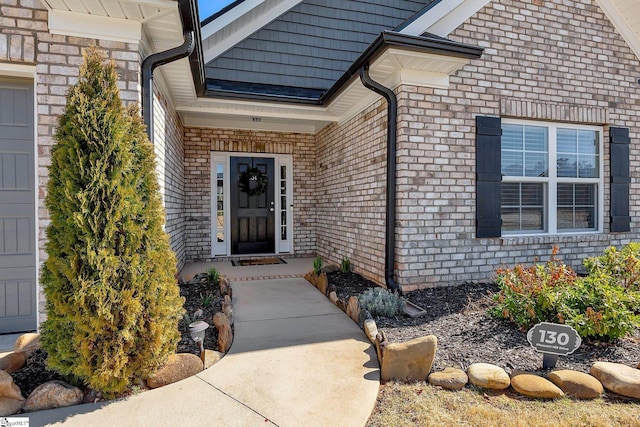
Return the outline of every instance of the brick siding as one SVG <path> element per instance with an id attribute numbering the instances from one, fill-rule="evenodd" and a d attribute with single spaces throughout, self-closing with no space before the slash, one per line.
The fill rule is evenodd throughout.
<path id="1" fill-rule="evenodd" d="M 182 123 L 162 92 L 156 88 L 155 92 L 154 107 L 154 149 L 156 156 L 156 167 L 158 174 L 161 194 L 166 214 L 165 230 L 169 234 L 171 248 L 176 254 L 178 271 L 183 267 L 186 260 L 185 231 L 185 218 L 184 205 L 185 201 L 184 158 L 185 153 L 183 136 L 184 132 Z"/>
<path id="2" fill-rule="evenodd" d="M 475 116 L 482 115 L 576 123 L 630 127 L 632 142 L 640 137 L 638 122 L 640 92 L 637 81 L 638 60 L 594 1 L 563 1 L 529 2 L 499 0 L 492 2 L 449 36 L 454 40 L 485 47 L 483 56 L 452 76 L 449 89 L 437 89 L 403 86 L 399 89 L 398 188 L 398 280 L 406 289 L 452 284 L 475 280 L 490 281 L 496 266 L 531 262 L 536 257 L 547 259 L 554 244 L 560 248 L 560 257 L 579 270 L 583 257 L 599 254 L 609 245 L 620 245 L 638 237 L 636 233 L 608 233 L 609 191 L 609 156 L 606 126 L 604 139 L 605 189 L 605 234 L 475 239 Z M 632 143 L 630 157 L 632 178 L 631 189 L 631 230 L 637 229 L 640 206 L 637 173 L 640 169 L 640 153 L 637 144 Z"/>
<path id="3" fill-rule="evenodd" d="M 326 127 L 318 133 L 317 188 L 316 192 L 318 218 L 318 252 L 327 262 L 339 264 L 344 257 L 349 258 L 353 270 L 379 283 L 384 282 L 385 226 L 386 185 L 386 102 L 378 101 L 360 114 L 343 124 L 333 124 Z"/>

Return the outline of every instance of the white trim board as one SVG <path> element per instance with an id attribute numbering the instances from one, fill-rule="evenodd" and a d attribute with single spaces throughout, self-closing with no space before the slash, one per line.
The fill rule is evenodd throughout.
<path id="1" fill-rule="evenodd" d="M 142 23 L 137 21 L 78 13 L 55 10 L 48 11 L 48 25 L 49 29 L 52 34 L 116 41 L 128 43 L 139 43 L 142 39 Z"/>

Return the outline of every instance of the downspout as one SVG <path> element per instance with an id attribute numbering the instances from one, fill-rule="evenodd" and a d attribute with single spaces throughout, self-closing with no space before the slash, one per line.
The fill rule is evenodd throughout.
<path id="1" fill-rule="evenodd" d="M 399 285 L 395 282 L 395 219 L 396 197 L 396 146 L 397 138 L 396 134 L 397 130 L 397 99 L 394 92 L 390 89 L 372 80 L 369 74 L 369 65 L 366 64 L 360 68 L 360 80 L 365 87 L 384 97 L 388 103 L 387 114 L 387 173 L 386 222 L 385 257 L 385 279 L 387 288 L 402 294 L 402 290 Z"/>
<path id="2" fill-rule="evenodd" d="M 144 123 L 146 126 L 148 138 L 153 143 L 154 128 L 153 121 L 153 72 L 157 67 L 189 56 L 193 51 L 195 47 L 195 37 L 193 31 L 186 31 L 183 33 L 184 39 L 184 43 L 177 47 L 161 52 L 153 54 L 145 58 L 142 65 L 142 111 Z"/>

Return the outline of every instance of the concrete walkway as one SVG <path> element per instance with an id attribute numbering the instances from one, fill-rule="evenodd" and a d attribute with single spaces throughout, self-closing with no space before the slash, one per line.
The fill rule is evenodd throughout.
<path id="1" fill-rule="evenodd" d="M 179 425 L 202 426 L 361 426 L 365 424 L 374 406 L 379 387 L 379 368 L 374 350 L 360 329 L 341 311 L 305 280 L 297 277 L 250 281 L 253 269 L 265 270 L 254 266 L 242 268 L 245 272 L 232 281 L 234 296 L 235 339 L 230 352 L 219 363 L 195 376 L 165 387 L 145 392 L 122 401 L 93 404 L 20 415 L 29 417 L 31 427 L 45 425 L 83 426 L 172 426 Z M 290 266 L 273 275 L 285 277 L 298 275 L 286 273 Z"/>

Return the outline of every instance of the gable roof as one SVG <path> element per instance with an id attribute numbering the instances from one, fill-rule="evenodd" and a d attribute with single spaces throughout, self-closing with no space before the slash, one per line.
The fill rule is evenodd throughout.
<path id="1" fill-rule="evenodd" d="M 292 91 L 286 87 L 321 93 L 329 89 L 373 41 L 385 30 L 393 30 L 433 0 L 398 0 L 384 4 L 376 0 L 305 0 L 207 64 L 206 71 L 207 79 L 255 84 L 254 88 L 269 90 L 268 86 L 273 85 L 271 92 L 285 94 Z"/>
<path id="2" fill-rule="evenodd" d="M 196 50 L 192 57 L 167 64 L 156 70 L 159 83 L 164 82 L 169 99 L 186 125 L 315 132 L 330 122 L 343 122 L 377 99 L 377 95 L 365 89 L 347 70 L 330 89 L 321 88 L 325 102 L 293 105 L 275 97 L 263 99 L 213 98 L 198 97 L 204 78 L 198 57 L 210 62 L 301 3 L 304 0 L 241 0 L 202 28 L 202 51 Z M 141 41 L 144 52 L 150 53 L 164 50 L 182 43 L 185 26 L 190 20 L 177 11 L 191 9 L 196 19 L 195 0 L 75 0 L 71 3 L 57 0 L 39 0 L 49 10 L 49 28 L 52 33 L 129 42 Z M 470 61 L 464 58 L 408 48 L 410 36 L 423 37 L 447 50 L 451 47 L 446 39 L 438 39 L 434 36 L 446 37 L 491 0 L 423 0 L 424 7 L 387 35 L 386 42 L 396 38 L 402 42 L 394 46 L 382 41 L 375 49 L 375 42 L 350 65 L 351 70 L 365 58 L 371 63 L 371 77 L 389 87 L 394 87 L 401 82 L 417 86 L 448 87 L 449 75 Z M 636 0 L 593 0 L 604 12 L 638 58 L 640 58 L 640 2 Z M 319 92 L 304 96 L 316 100 Z M 213 84 L 208 86 L 209 93 L 216 90 Z M 292 86 L 285 85 L 280 90 L 290 90 Z M 191 71 L 193 78 L 185 78 Z M 189 9 L 182 6 L 190 3 Z"/>

